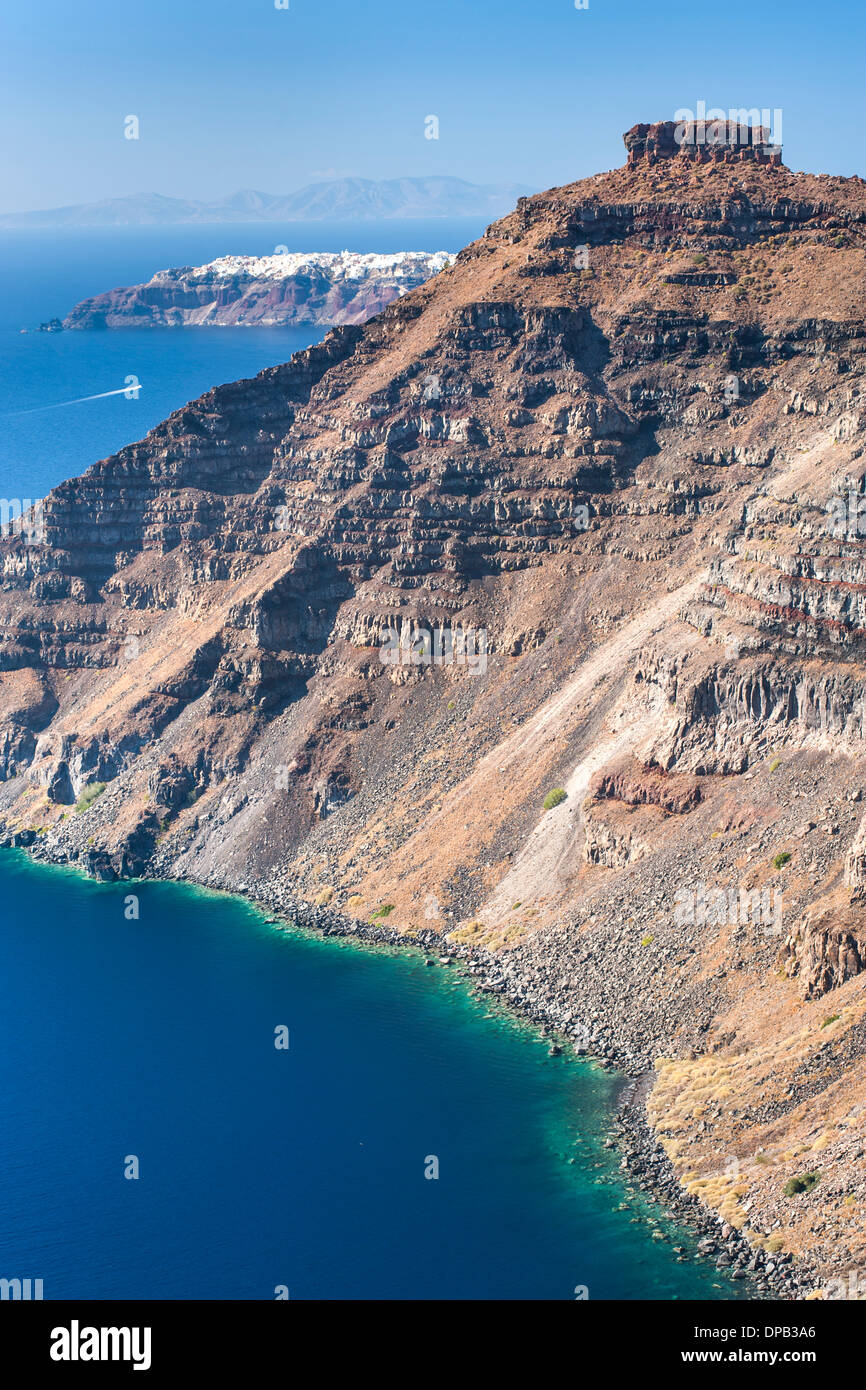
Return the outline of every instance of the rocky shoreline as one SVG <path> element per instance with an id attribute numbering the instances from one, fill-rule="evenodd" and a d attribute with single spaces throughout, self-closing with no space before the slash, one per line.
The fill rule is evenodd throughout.
<path id="1" fill-rule="evenodd" d="M 729 1279 L 746 1281 L 757 1299 L 802 1300 L 818 1285 L 817 1277 L 802 1261 L 795 1263 L 790 1254 L 771 1254 L 753 1245 L 736 1229 L 685 1191 L 650 1125 L 645 1106 L 654 1077 L 632 1053 L 617 1045 L 615 1020 L 595 1020 L 591 1029 L 561 1008 L 556 980 L 552 980 L 547 999 L 541 1004 L 503 971 L 501 957 L 477 946 L 452 941 L 432 927 L 420 928 L 411 936 L 381 923 L 366 923 L 325 906 L 314 905 L 270 884 L 208 882 L 192 884 L 243 896 L 270 919 L 329 937 L 343 937 L 382 947 L 412 947 L 426 955 L 429 966 L 459 964 L 479 993 L 497 997 L 511 1011 L 536 1027 L 551 1043 L 552 1054 L 570 1045 L 578 1055 L 591 1057 L 607 1069 L 620 1071 L 624 1077 L 614 1124 L 606 1145 L 622 1152 L 620 1167 L 632 1186 L 659 1202 L 669 1214 L 699 1235 L 697 1250 Z M 0 848 L 25 848 L 34 861 L 63 867 L 83 867 L 74 848 L 68 853 L 58 844 L 47 845 L 29 831 L 0 837 Z M 155 865 L 148 878 L 172 878 L 170 863 Z"/>
<path id="2" fill-rule="evenodd" d="M 772 1255 L 753 1245 L 735 1228 L 704 1206 L 682 1187 L 670 1162 L 649 1123 L 646 1111 L 646 1100 L 652 1085 L 652 1074 L 625 1082 L 616 1121 L 614 1141 L 622 1153 L 621 1167 L 635 1186 L 654 1197 L 672 1215 L 699 1234 L 698 1251 L 706 1258 L 713 1261 L 720 1272 L 735 1280 L 746 1280 L 759 1299 L 795 1300 L 805 1298 L 818 1284 L 817 1276 L 809 1271 L 804 1262 L 795 1263 L 790 1254 Z"/>

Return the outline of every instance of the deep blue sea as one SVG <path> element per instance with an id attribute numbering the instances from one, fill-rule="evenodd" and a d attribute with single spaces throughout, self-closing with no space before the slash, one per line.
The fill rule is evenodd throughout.
<path id="1" fill-rule="evenodd" d="M 273 1299 L 280 1285 L 294 1298 L 573 1298 L 579 1285 L 594 1299 L 738 1298 L 743 1291 L 694 1258 L 680 1264 L 672 1246 L 695 1244 L 658 1209 L 623 1187 L 616 1154 L 602 1147 L 618 1089 L 615 1077 L 575 1057 L 550 1058 L 540 1038 L 476 1000 L 449 969 L 429 968 L 415 954 L 367 950 L 276 929 L 242 901 L 169 884 L 103 885 L 0 851 L 0 1277 L 43 1279 L 45 1298 Z M 44 334 L 18 331 L 66 311 L 83 296 L 147 278 L 158 268 L 284 245 L 315 250 L 457 249 L 483 228 L 435 223 L 421 225 L 188 228 L 0 235 L 0 497 L 34 497 L 144 433 L 167 413 L 214 384 L 256 372 L 311 342 L 313 331 L 223 329 Z M 121 386 L 129 373 L 140 378 L 142 394 L 63 406 L 64 401 Z M 289 1050 L 274 1048 L 275 1028 L 289 1029 Z M 123 912 L 129 892 L 140 899 L 138 920 Z M 139 1161 L 139 1178 L 123 1176 L 131 1155 Z M 439 1178 L 424 1177 L 435 1156 Z"/>
<path id="2" fill-rule="evenodd" d="M 272 1299 L 283 1285 L 291 1298 L 572 1299 L 581 1284 L 592 1299 L 736 1298 L 741 1291 L 703 1263 L 677 1261 L 672 1245 L 694 1242 L 621 1181 L 617 1156 L 602 1145 L 618 1082 L 611 1075 L 575 1057 L 548 1057 L 546 1043 L 472 996 L 451 967 L 428 968 L 417 954 L 357 948 L 277 929 L 240 900 L 164 883 L 98 885 L 68 871 L 32 866 L 19 851 L 0 851 L 0 1276 L 43 1278 L 45 1298 Z M 124 915 L 129 893 L 139 897 L 138 921 Z M 288 1050 L 273 1046 L 279 1026 L 288 1028 Z M 134 1155 L 139 1178 L 123 1176 Z M 439 1178 L 424 1177 L 436 1157 Z"/>

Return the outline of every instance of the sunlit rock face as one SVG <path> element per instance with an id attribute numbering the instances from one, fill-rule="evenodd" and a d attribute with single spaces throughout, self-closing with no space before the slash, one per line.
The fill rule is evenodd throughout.
<path id="1" fill-rule="evenodd" d="M 700 1174 L 736 1154 L 756 1224 L 794 1220 L 774 1206 L 786 1158 L 814 1141 L 806 1098 L 825 1097 L 826 1161 L 847 1171 L 856 1137 L 843 1123 L 852 1105 L 866 1105 L 858 1040 L 866 1023 L 863 916 L 864 640 L 864 240 L 866 188 L 861 180 L 792 173 L 753 144 L 760 157 L 682 157 L 664 122 L 628 132 L 629 165 L 525 200 L 443 268 L 363 324 L 347 323 L 286 364 L 206 393 L 134 444 L 48 495 L 40 527 L 2 541 L 0 807 L 8 836 L 29 836 L 36 854 L 73 859 L 104 878 L 152 872 L 250 891 L 277 905 L 295 898 L 408 931 L 428 926 L 499 953 L 502 993 L 569 1030 L 580 1025 L 637 1071 L 662 1058 L 657 1122 L 682 1173 Z M 856 1214 L 828 1203 L 822 1231 L 790 1234 L 819 1262 L 849 1239 Z M 780 1152 L 779 1169 L 753 1161 L 760 1146 Z M 93 784 L 105 784 L 88 809 L 73 809 Z M 725 1102 L 706 1102 L 707 1071 Z"/>
<path id="2" fill-rule="evenodd" d="M 146 284 L 113 290 L 80 302 L 63 321 L 64 329 L 98 329 L 131 327 L 332 325 L 362 323 L 448 265 L 454 257 L 448 252 L 351 253 L 292 253 L 281 251 L 267 257 L 229 255 L 199 267 L 184 267 L 159 271 Z"/>

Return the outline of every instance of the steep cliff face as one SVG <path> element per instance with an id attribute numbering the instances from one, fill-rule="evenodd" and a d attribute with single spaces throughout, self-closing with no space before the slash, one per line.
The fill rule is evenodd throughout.
<path id="1" fill-rule="evenodd" d="M 133 327 L 330 325 L 362 323 L 451 263 L 449 252 L 402 252 L 393 254 L 329 253 L 290 253 L 285 251 L 269 256 L 226 256 L 199 267 L 184 267 L 159 271 L 145 284 L 112 290 L 82 301 L 62 320 L 65 329 L 97 329 Z"/>
<path id="2" fill-rule="evenodd" d="M 860 1155 L 866 1096 L 859 1072 L 866 1001 L 862 815 L 864 579 L 861 533 L 866 184 L 792 173 L 779 164 L 657 158 L 524 200 L 445 270 L 363 326 L 345 326 L 285 365 L 211 392 L 45 500 L 42 535 L 4 540 L 0 659 L 2 811 L 8 834 L 107 878 L 152 872 L 248 890 L 276 904 L 294 894 L 411 932 L 428 925 L 497 953 L 497 990 L 639 1070 L 665 1057 L 652 1104 L 682 1179 L 762 1243 L 774 1234 L 830 1272 L 866 1237 Z M 787 1206 L 780 1187 L 802 1168 L 822 1168 L 827 1181 Z M 94 782 L 106 787 L 85 811 L 73 806 Z"/>

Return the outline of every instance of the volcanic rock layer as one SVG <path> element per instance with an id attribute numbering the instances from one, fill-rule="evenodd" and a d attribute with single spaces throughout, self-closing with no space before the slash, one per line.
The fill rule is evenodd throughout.
<path id="1" fill-rule="evenodd" d="M 48 495 L 39 521 L 3 540 L 0 603 L 0 809 L 8 838 L 109 880 L 153 872 L 244 891 L 274 903 L 295 896 L 410 933 L 429 926 L 494 954 L 497 990 L 594 1051 L 609 1046 L 629 1071 L 657 1070 L 649 1112 L 683 1184 L 772 1258 L 805 1257 L 823 1281 L 857 1266 L 866 1236 L 864 1043 L 866 1039 L 866 831 L 863 827 L 866 486 L 862 477 L 866 188 L 861 180 L 797 174 L 774 162 L 647 160 L 524 200 L 443 271 L 362 326 L 343 326 L 286 364 L 206 393 L 134 444 Z"/>

